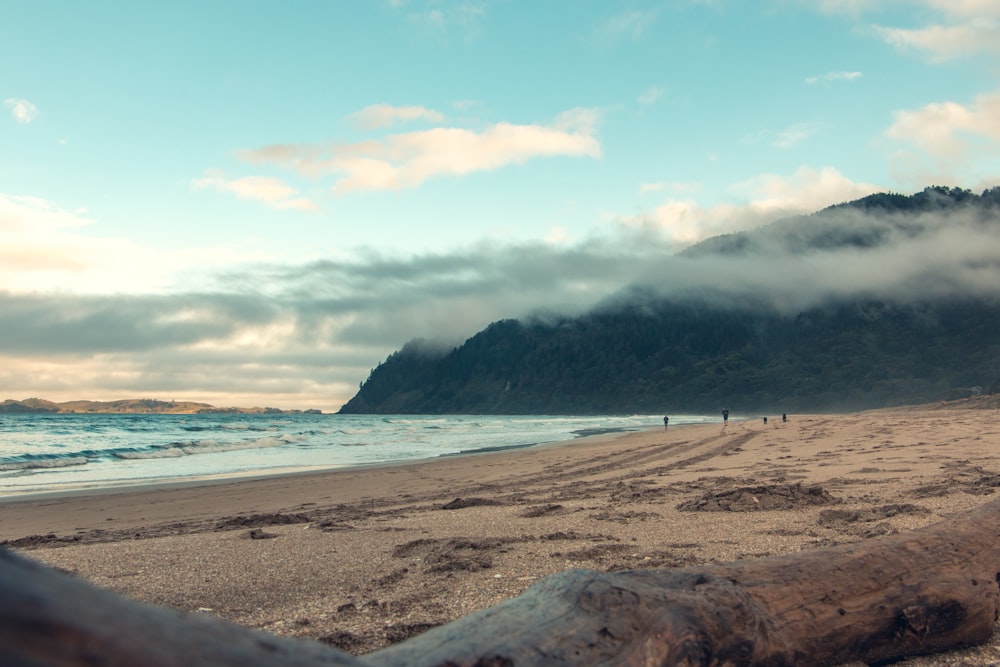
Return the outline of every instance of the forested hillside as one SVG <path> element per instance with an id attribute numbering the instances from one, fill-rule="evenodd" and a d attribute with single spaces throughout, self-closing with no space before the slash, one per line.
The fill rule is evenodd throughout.
<path id="1" fill-rule="evenodd" d="M 375 368 L 356 396 L 340 410 L 346 413 L 549 413 L 716 412 L 726 405 L 730 410 L 779 412 L 865 408 L 932 401 L 1000 391 L 1000 294 L 991 270 L 1000 265 L 1000 257 L 981 240 L 963 249 L 962 261 L 944 264 L 937 255 L 968 239 L 987 239 L 999 233 L 1000 188 L 977 195 L 960 189 L 930 188 L 914 196 L 877 195 L 801 218 L 784 220 L 757 230 L 710 239 L 671 259 L 680 263 L 734 256 L 745 262 L 761 255 L 760 274 L 781 269 L 767 257 L 817 258 L 817 274 L 826 266 L 843 267 L 843 276 L 833 275 L 823 295 L 806 297 L 804 288 L 791 300 L 791 284 L 780 298 L 739 285 L 728 291 L 712 285 L 680 292 L 637 286 L 581 316 L 498 321 L 446 353 L 423 341 L 412 341 Z M 901 257 L 919 265 L 903 276 L 885 263 Z M 896 275 L 897 281 L 874 284 L 879 271 Z M 838 281 L 851 286 L 837 292 Z"/>

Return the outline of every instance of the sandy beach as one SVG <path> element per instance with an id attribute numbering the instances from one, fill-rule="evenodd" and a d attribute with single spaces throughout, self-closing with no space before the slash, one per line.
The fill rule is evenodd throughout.
<path id="1" fill-rule="evenodd" d="M 355 654 L 366 653 L 517 595 L 544 576 L 574 567 L 604 570 L 670 567 L 757 558 L 873 538 L 922 527 L 993 500 L 1000 480 L 1000 408 L 992 397 L 971 403 L 843 414 L 795 415 L 709 425 L 675 426 L 522 449 L 443 458 L 417 463 L 213 483 L 10 500 L 0 503 L 0 539 L 9 548 L 137 600 L 208 614 L 279 635 L 316 639 Z M 1000 665 L 1000 638 L 988 645 L 904 661 L 909 665 Z"/>

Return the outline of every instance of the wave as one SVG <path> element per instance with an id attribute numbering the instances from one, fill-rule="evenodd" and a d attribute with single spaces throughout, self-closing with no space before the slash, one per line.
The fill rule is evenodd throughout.
<path id="1" fill-rule="evenodd" d="M 261 432 L 273 432 L 278 430 L 277 425 L 271 424 L 272 425 L 263 426 L 241 422 L 231 423 L 214 424 L 205 426 L 201 425 L 187 425 L 180 427 L 185 431 L 192 432 L 215 431 L 238 431 Z"/>
<path id="2" fill-rule="evenodd" d="M 203 471 L 222 472 L 320 465 L 350 466 L 385 461 L 435 457 L 454 452 L 470 452 L 519 447 L 555 440 L 569 440 L 592 429 L 629 428 L 661 424 L 662 418 L 539 416 L 528 417 L 387 415 L 305 417 L 280 420 L 251 416 L 235 419 L 230 416 L 170 416 L 115 418 L 98 415 L 68 415 L 61 419 L 27 418 L 0 421 L 0 496 L 26 484 L 59 484 L 131 478 L 183 476 Z M 708 420 L 712 417 L 676 415 L 678 423 Z"/>
<path id="3" fill-rule="evenodd" d="M 0 472 L 14 472 L 35 469 L 52 469 L 86 465 L 90 460 L 85 456 L 49 455 L 26 455 L 0 461 Z"/>
<path id="4" fill-rule="evenodd" d="M 302 435 L 287 434 L 283 435 L 273 435 L 236 441 L 205 439 L 173 442 L 166 444 L 156 444 L 144 447 L 121 447 L 98 450 L 89 449 L 70 453 L 36 454 L 23 454 L 6 458 L 0 458 L 0 474 L 24 473 L 35 470 L 43 470 L 85 465 L 96 462 L 163 459 L 253 449 L 267 449 L 302 442 L 308 438 Z"/>
<path id="5" fill-rule="evenodd" d="M 414 416 L 406 416 L 384 417 L 380 419 L 383 423 L 392 424 L 416 425 L 437 424 L 454 424 L 456 417 L 424 416 Z"/>
<path id="6" fill-rule="evenodd" d="M 108 453 L 112 458 L 124 460 L 139 460 L 169 458 L 177 458 L 186 455 L 181 449 L 166 446 L 149 449 L 129 448 L 122 448 L 114 450 L 110 450 Z"/>
<path id="7" fill-rule="evenodd" d="M 373 429 L 365 428 L 340 428 L 342 429 L 337 429 L 332 432 L 333 435 L 347 435 L 351 436 L 362 435 L 367 435 L 373 433 Z M 328 435 L 326 434 L 318 434 L 321 435 Z"/>
<path id="8" fill-rule="evenodd" d="M 240 422 L 238 423 L 230 423 L 220 424 L 218 428 L 225 430 L 241 430 L 254 432 L 255 431 L 277 431 L 278 429 L 276 425 L 261 426 L 249 423 Z"/>
<path id="9" fill-rule="evenodd" d="M 171 458 L 194 455 L 227 452 L 251 449 L 263 449 L 283 446 L 305 440 L 305 436 L 297 435 L 280 435 L 237 441 L 228 442 L 211 439 L 176 442 L 165 445 L 157 445 L 147 448 L 121 448 L 107 451 L 113 458 L 128 460 Z"/>

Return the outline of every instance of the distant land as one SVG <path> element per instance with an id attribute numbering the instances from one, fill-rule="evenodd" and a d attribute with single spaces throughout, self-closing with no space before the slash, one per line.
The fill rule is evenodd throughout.
<path id="1" fill-rule="evenodd" d="M 540 314 L 529 318 L 498 320 L 454 348 L 424 339 L 413 339 L 376 367 L 340 412 L 348 414 L 583 414 L 690 413 L 719 414 L 723 407 L 746 414 L 871 409 L 1000 394 L 1000 247 L 991 240 L 1000 237 L 1000 186 L 978 195 L 960 188 L 937 186 L 912 195 L 878 194 L 808 215 L 780 220 L 756 229 L 710 238 L 664 259 L 672 271 L 628 288 L 579 315 Z"/>
<path id="2" fill-rule="evenodd" d="M 129 399 L 110 401 L 100 401 L 78 400 L 59 403 L 39 398 L 30 398 L 21 400 L 7 399 L 0 403 L 0 414 L 185 414 L 323 414 L 320 410 L 313 409 L 301 410 L 286 410 L 268 407 L 216 407 L 206 403 L 186 401 L 164 401 L 152 399 Z"/>

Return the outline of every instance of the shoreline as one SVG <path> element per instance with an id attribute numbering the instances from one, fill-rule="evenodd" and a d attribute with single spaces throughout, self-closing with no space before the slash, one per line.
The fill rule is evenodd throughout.
<path id="1" fill-rule="evenodd" d="M 73 427 L 50 437 L 51 442 L 36 452 L 13 436 L 0 445 L 6 454 L 0 458 L 0 501 L 43 495 L 98 492 L 191 482 L 200 483 L 387 464 L 403 464 L 443 456 L 464 455 L 518 448 L 530 448 L 562 440 L 575 441 L 594 434 L 624 432 L 648 427 L 659 420 L 648 416 L 581 418 L 554 417 L 484 418 L 482 423 L 464 416 L 382 420 L 348 418 L 343 422 L 310 421 L 305 427 L 278 421 L 259 426 L 214 421 L 195 427 L 166 414 L 171 421 L 144 423 L 146 436 L 131 441 L 131 430 L 112 427 L 107 435 L 90 428 L 89 422 L 74 422 Z M 28 439 L 46 437 L 44 421 L 24 423 Z M 21 428 L 16 421 L 5 424 L 12 434 Z M 448 428 L 430 425 L 444 420 Z M 686 417 L 697 422 L 705 416 Z"/>
<path id="2" fill-rule="evenodd" d="M 356 468 L 129 492 L 0 502 L 0 538 L 17 551 L 137 600 L 208 614 L 280 635 L 315 639 L 360 655 L 517 595 L 546 575 L 574 568 L 613 569 L 665 568 L 757 558 L 873 538 L 927 525 L 992 501 L 1000 474 L 1000 454 L 983 445 L 1000 440 L 1000 427 L 992 410 L 905 409 L 859 413 L 796 415 L 786 424 L 755 421 L 681 425 L 549 443 L 534 447 Z M 906 659 L 902 664 L 927 666 L 1000 663 L 1000 641 L 940 657 Z"/>
<path id="3" fill-rule="evenodd" d="M 6 492 L 0 489 L 0 504 L 33 500 L 57 499 L 65 497 L 112 495 L 131 493 L 140 494 L 144 492 L 192 486 L 209 486 L 304 475 L 314 475 L 391 466 L 407 466 L 435 460 L 492 454 L 516 450 L 566 446 L 586 440 L 614 437 L 630 433 L 657 429 L 653 426 L 640 428 L 614 427 L 574 431 L 574 438 L 519 444 L 489 446 L 481 448 L 444 453 L 428 457 L 366 463 L 278 468 L 262 471 L 229 472 L 212 475 L 193 475 L 182 477 L 142 479 L 106 482 L 101 486 L 67 485 L 61 488 L 49 490 Z M 702 424 L 677 424 L 677 428 Z"/>
<path id="4" fill-rule="evenodd" d="M 305 470 L 298 468 L 272 473 L 249 472 L 242 474 L 229 473 L 210 477 L 181 478 L 149 482 L 145 481 L 95 488 L 79 488 L 44 491 L 0 497 L 0 541 L 30 537 L 26 534 L 13 537 L 12 528 L 26 524 L 34 524 L 38 518 L 26 516 L 43 508 L 73 506 L 80 502 L 100 504 L 99 512 L 116 511 L 120 515 L 130 515 L 129 508 L 140 507 L 153 497 L 158 504 L 173 503 L 185 508 L 194 499 L 211 493 L 213 489 L 220 490 L 222 494 L 239 498 L 279 494 L 298 495 L 293 490 L 296 482 L 311 489 L 314 485 L 335 484 L 341 480 L 352 480 L 381 471 L 389 475 L 396 475 L 408 469 L 470 459 L 516 456 L 521 452 L 563 448 L 583 444 L 599 446 L 629 435 L 662 430 L 656 427 L 639 430 L 622 429 L 527 445 L 500 446 L 438 455 L 434 457 L 309 469 Z M 50 512 L 44 512 L 47 524 L 63 529 L 38 531 L 36 535 L 65 533 L 69 529 Z M 705 427 L 709 424 L 677 424 L 674 429 Z M 233 507 L 231 512 L 239 512 L 239 507 Z M 22 515 L 27 521 L 18 521 Z"/>

